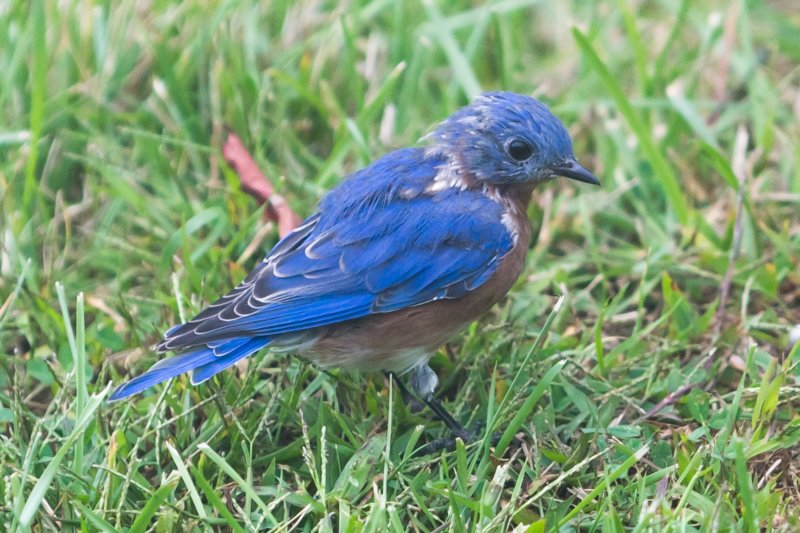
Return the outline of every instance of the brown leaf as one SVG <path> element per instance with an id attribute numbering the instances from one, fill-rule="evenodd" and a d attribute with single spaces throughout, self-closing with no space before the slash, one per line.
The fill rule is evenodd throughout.
<path id="1" fill-rule="evenodd" d="M 275 188 L 256 164 L 252 157 L 237 135 L 229 133 L 222 147 L 222 154 L 226 161 L 237 174 L 239 178 L 242 190 L 256 199 L 259 203 L 266 204 L 265 218 L 277 224 L 280 237 L 284 237 L 300 224 L 301 218 L 293 212 L 284 198 L 275 192 Z"/>

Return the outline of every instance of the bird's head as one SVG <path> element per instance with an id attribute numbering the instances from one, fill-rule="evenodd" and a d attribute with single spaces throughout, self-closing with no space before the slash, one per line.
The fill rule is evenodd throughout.
<path id="1" fill-rule="evenodd" d="M 555 176 L 561 176 L 596 185 L 600 184 L 598 179 L 578 163 L 573 153 L 572 142 L 564 126 L 549 110 L 544 104 L 529 96 L 506 92 L 489 92 L 481 95 L 474 102 L 458 111 L 442 122 L 429 137 L 437 143 L 437 148 L 450 155 L 463 172 L 467 172 L 482 182 L 494 184 L 519 184 L 543 181 Z"/>

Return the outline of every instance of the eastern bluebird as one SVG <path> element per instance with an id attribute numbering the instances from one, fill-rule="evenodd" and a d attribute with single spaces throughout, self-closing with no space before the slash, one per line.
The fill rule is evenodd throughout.
<path id="1" fill-rule="evenodd" d="M 507 92 L 489 92 L 452 115 L 427 136 L 428 146 L 395 150 L 347 178 L 323 198 L 317 211 L 277 244 L 238 286 L 186 323 L 167 330 L 156 351 L 178 353 L 156 363 L 148 371 L 116 389 L 110 400 L 119 400 L 190 370 L 192 384 L 200 383 L 264 347 L 292 352 L 323 367 L 383 371 L 408 375 L 411 389 L 459 435 L 464 431 L 432 396 L 439 379 L 426 363 L 437 348 L 499 301 L 521 274 L 531 235 L 527 209 L 533 187 L 558 175 L 599 186 L 599 180 L 575 160 L 570 137 L 561 122 L 542 103 L 531 97 Z"/>

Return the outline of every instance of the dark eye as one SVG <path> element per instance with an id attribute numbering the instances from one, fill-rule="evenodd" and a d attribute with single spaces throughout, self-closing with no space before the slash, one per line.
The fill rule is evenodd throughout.
<path id="1" fill-rule="evenodd" d="M 519 162 L 524 162 L 531 158 L 534 152 L 534 150 L 530 143 L 521 139 L 512 139 L 507 144 L 506 148 L 509 155 L 515 160 Z"/>

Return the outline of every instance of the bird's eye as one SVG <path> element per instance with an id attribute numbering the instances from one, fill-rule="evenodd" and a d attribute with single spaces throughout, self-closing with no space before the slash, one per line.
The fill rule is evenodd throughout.
<path id="1" fill-rule="evenodd" d="M 525 162 L 533 156 L 534 150 L 530 143 L 524 140 L 516 138 L 509 141 L 506 146 L 506 149 L 509 155 L 515 160 L 519 162 Z"/>

